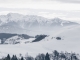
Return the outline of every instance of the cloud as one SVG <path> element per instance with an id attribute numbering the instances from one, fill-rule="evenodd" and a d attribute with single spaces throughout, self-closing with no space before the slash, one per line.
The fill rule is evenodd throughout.
<path id="1" fill-rule="evenodd" d="M 15 3 L 13 4 L 17 3 L 20 4 L 18 3 L 22 3 L 33 2 L 46 2 L 47 1 L 56 2 L 54 1 L 59 2 L 72 3 L 80 3 L 80 0 L 0 0 L 1 5 L 2 4 L 6 4 L 4 3 L 8 4 Z"/>
<path id="2" fill-rule="evenodd" d="M 0 3 L 4 4 L 4 3 L 8 4 L 9 2 L 9 4 L 14 3 L 15 4 L 16 3 L 20 4 L 20 3 L 24 4 L 22 3 L 34 2 L 39 2 L 48 1 L 50 0 L 0 0 Z"/>
<path id="3" fill-rule="evenodd" d="M 0 3 L 8 3 L 6 4 L 11 3 L 15 3 L 13 4 L 17 3 L 21 3 L 34 2 L 42 2 L 45 1 L 43 2 L 49 1 L 56 2 L 54 1 L 59 2 L 72 3 L 80 3 L 80 0 L 0 0 Z"/>
<path id="4" fill-rule="evenodd" d="M 25 8 L 38 9 L 51 10 L 80 10 L 79 6 L 80 8 L 80 4 L 71 4 L 70 2 L 76 2 L 80 3 L 78 1 L 80 0 L 0 0 L 0 7 L 5 8 L 20 8 L 20 10 Z M 59 3 L 61 2 L 68 2 L 70 3 Z M 1 10 L 9 10 L 7 9 L 0 9 Z M 15 10 L 17 9 L 13 9 L 11 10 Z"/>
<path id="5" fill-rule="evenodd" d="M 50 0 L 52 1 L 56 1 L 68 3 L 80 3 L 80 0 Z"/>
<path id="6" fill-rule="evenodd" d="M 47 18 L 51 18 L 58 17 L 63 19 L 66 20 L 66 19 L 72 21 L 70 20 L 74 21 L 72 20 L 76 21 L 80 21 L 80 7 L 79 9 L 80 5 L 80 4 L 76 4 L 79 3 L 80 3 L 80 0 L 0 0 L 0 15 L 10 13 L 8 12 L 17 13 L 23 14 L 27 15 L 25 14 L 39 15 Z"/>
<path id="7" fill-rule="evenodd" d="M 51 19 L 52 18 L 58 17 L 64 20 L 67 20 L 80 22 L 80 10 L 71 11 L 65 10 L 51 10 L 37 9 L 29 9 L 25 8 L 27 9 L 15 8 L 0 8 L 1 9 L 3 10 L 0 10 L 0 15 L 5 15 L 9 13 L 19 13 L 25 15 L 34 15 L 43 16 L 43 17 Z"/>

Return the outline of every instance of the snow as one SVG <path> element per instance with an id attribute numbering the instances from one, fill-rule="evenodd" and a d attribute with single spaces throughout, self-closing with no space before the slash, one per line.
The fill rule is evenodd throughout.
<path id="1" fill-rule="evenodd" d="M 30 38 L 28 39 L 19 40 L 17 41 L 21 43 L 19 44 L 23 44 L 26 43 L 24 44 L 28 43 L 32 43 L 33 40 L 35 40 L 35 38 Z"/>
<path id="2" fill-rule="evenodd" d="M 79 25 L 76 23 L 71 22 L 67 21 L 64 21 L 58 18 L 51 19 L 47 19 L 39 16 L 29 15 L 31 16 L 27 15 L 25 16 L 15 13 L 16 14 L 11 13 L 9 14 L 0 16 L 1 24 L 0 26 L 3 25 L 2 27 L 3 28 L 5 28 L 1 31 L 7 31 L 5 27 L 6 27 L 4 24 L 6 23 L 7 26 L 7 24 L 10 20 L 17 22 L 16 23 L 21 26 L 17 26 L 22 28 L 17 31 L 21 30 L 21 32 L 26 31 L 27 31 L 27 30 L 26 29 L 28 29 L 28 30 L 29 31 L 27 33 L 32 35 L 32 34 L 36 33 L 34 34 L 43 34 L 41 33 L 45 34 L 49 34 L 49 36 L 42 40 L 38 42 L 33 42 L 35 43 L 31 42 L 36 38 L 24 39 L 17 36 L 12 37 L 6 40 L 6 41 L 4 42 L 9 44 L 4 44 L 2 45 L 1 43 L 0 48 L 0 58 L 6 56 L 8 54 L 12 55 L 15 54 L 18 56 L 20 55 L 18 54 L 22 54 L 24 57 L 27 53 L 28 54 L 34 57 L 40 53 L 44 53 L 48 52 L 50 53 L 55 50 L 58 50 L 59 52 L 62 51 L 75 52 L 80 54 L 80 47 L 79 49 L 80 41 L 80 25 Z M 59 27 L 54 26 L 55 24 L 59 24 L 61 27 L 57 26 Z M 61 37 L 61 40 L 57 40 L 56 37 Z M 13 41 L 18 42 L 20 43 L 18 44 L 14 44 L 16 45 L 12 44 L 15 42 Z M 36 27 L 34 27 L 38 25 L 36 24 L 39 24 L 38 28 Z M 63 24 L 67 24 L 67 25 L 68 26 L 63 27 L 65 25 Z M 69 24 L 68 23 L 71 23 L 71 25 L 68 25 Z M 39 29 L 39 27 L 40 27 L 42 28 Z M 24 22 L 28 21 L 27 22 L 27 23 Z M 12 31 L 14 29 L 13 27 Z M 51 29 L 48 28 L 50 27 Z M 25 27 L 29 27 L 27 28 Z M 14 26 L 14 23 L 13 24 Z M 28 25 L 25 25 L 26 24 Z M 23 30 L 24 29 L 26 30 Z M 18 38 L 20 39 L 17 39 Z"/>
<path id="3" fill-rule="evenodd" d="M 34 40 L 36 39 L 34 38 L 25 39 L 19 36 L 14 36 L 12 37 L 7 39 L 4 43 L 5 44 L 17 44 L 15 43 L 20 44 L 30 43 Z"/>
<path id="4" fill-rule="evenodd" d="M 63 20 L 58 18 L 50 19 L 45 18 L 40 16 L 32 15 L 24 15 L 16 13 L 10 13 L 6 15 L 0 15 L 0 22 L 1 20 L 0 27 L 0 33 L 11 33 L 24 34 L 33 35 L 33 36 L 38 34 L 42 34 L 46 33 L 44 34 L 48 33 L 49 34 L 53 32 L 54 31 L 55 32 L 59 27 L 60 29 L 66 26 L 76 25 L 80 25 L 78 23 L 74 22 L 75 23 L 72 22 Z M 15 32 L 14 30 L 15 28 Z"/>
<path id="5" fill-rule="evenodd" d="M 54 34 L 53 33 L 49 36 L 42 40 L 38 42 L 34 42 L 33 44 L 33 42 L 27 43 L 26 44 L 23 42 L 27 41 L 31 41 L 34 39 L 24 40 L 20 40 L 21 43 L 20 44 L 16 44 L 14 45 L 10 44 L 6 45 L 8 44 L 0 45 L 0 53 L 1 51 L 0 56 L 3 56 L 9 53 L 11 55 L 16 54 L 18 57 L 20 53 L 21 54 L 24 56 L 27 54 L 28 54 L 34 57 L 40 53 L 44 53 L 49 52 L 50 53 L 55 50 L 58 50 L 60 53 L 60 51 L 64 51 L 65 52 L 66 51 L 71 52 L 75 52 L 80 54 L 80 47 L 79 49 L 80 41 L 80 26 L 77 25 L 76 27 L 75 25 L 73 26 L 66 27 L 59 31 Z M 58 37 L 59 36 L 63 39 L 61 40 L 57 40 L 56 37 Z"/>
<path id="6" fill-rule="evenodd" d="M 59 19 L 61 18 L 48 19 L 40 16 L 32 15 L 24 15 L 16 13 L 10 13 L 6 15 L 0 15 L 0 21 L 2 21 L 2 24 L 7 23 L 11 21 L 19 22 L 20 20 L 21 22 L 24 21 L 25 22 L 26 21 L 30 23 L 37 22 L 41 24 L 47 23 L 51 23 L 49 24 L 54 23 L 61 23 L 59 24 L 64 23 L 72 23 L 69 21 Z"/>

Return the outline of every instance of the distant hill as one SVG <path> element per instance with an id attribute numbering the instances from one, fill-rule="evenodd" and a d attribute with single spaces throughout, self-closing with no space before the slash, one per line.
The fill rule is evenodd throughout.
<path id="1" fill-rule="evenodd" d="M 17 34 L 5 33 L 0 33 L 0 39 L 2 40 L 10 38 L 14 36 L 18 36 L 24 38 L 24 39 L 28 39 L 32 37 L 33 36 L 31 36 L 24 34 Z"/>

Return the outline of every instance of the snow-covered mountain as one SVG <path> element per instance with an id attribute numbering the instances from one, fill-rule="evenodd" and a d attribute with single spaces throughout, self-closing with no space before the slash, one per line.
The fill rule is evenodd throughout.
<path id="1" fill-rule="evenodd" d="M 38 24 L 39 25 L 44 25 L 42 26 L 46 25 L 50 25 L 54 26 L 56 24 L 58 24 L 59 26 L 63 25 L 64 27 L 66 23 L 66 25 L 73 23 L 71 24 L 77 24 L 77 23 L 63 20 L 59 19 L 60 18 L 48 19 L 40 16 L 32 15 L 23 15 L 16 13 L 10 13 L 6 15 L 1 15 L 0 17 L 1 25 L 3 25 L 5 23 L 14 23 L 14 22 L 19 24 L 21 28 L 22 27 L 25 27 L 25 24 L 29 25 L 26 27 L 29 27 L 34 26 Z M 53 24 L 54 25 L 52 25 L 52 24 Z"/>
<path id="2" fill-rule="evenodd" d="M 34 32 L 35 32 L 39 33 L 40 31 L 43 35 L 44 33 L 43 32 L 47 31 L 48 30 L 52 31 L 57 28 L 62 28 L 66 26 L 77 25 L 78 25 L 78 23 L 67 21 L 59 19 L 60 18 L 48 19 L 40 16 L 32 15 L 23 15 L 16 13 L 10 13 L 6 15 L 1 15 L 0 18 L 0 32 L 3 33 L 1 32 L 6 33 L 4 32 L 11 33 L 25 33 L 30 34 L 30 33 L 34 34 Z"/>
<path id="3" fill-rule="evenodd" d="M 43 37 L 42 36 L 37 39 L 36 38 L 30 38 L 30 37 L 28 39 L 24 39 L 24 38 L 18 35 L 14 35 L 14 36 L 12 36 L 10 35 L 10 37 L 6 39 L 6 41 L 4 42 L 6 44 L 0 45 L 1 48 L 0 48 L 0 52 L 1 53 L 0 56 L 5 56 L 6 54 L 10 54 L 10 55 L 16 54 L 16 55 L 22 54 L 24 57 L 27 52 L 29 55 L 31 55 L 31 56 L 36 56 L 37 54 L 39 54 L 39 53 L 46 53 L 46 52 L 49 52 L 49 53 L 52 52 L 53 50 L 58 50 L 58 51 L 68 51 L 68 52 L 71 52 L 72 51 L 80 54 L 79 44 L 80 45 L 80 25 L 78 23 L 75 23 L 75 22 L 65 21 L 65 20 L 62 20 L 58 18 L 54 18 L 54 19 L 48 19 L 40 16 L 34 16 L 34 15 L 21 15 L 21 14 L 17 14 L 17 13 L 10 13 L 6 15 L 2 15 L 0 16 L 0 32 L 7 32 L 7 33 L 25 33 L 26 34 L 27 33 L 27 34 L 31 34 L 32 35 L 32 34 L 36 34 L 37 35 L 37 34 L 45 34 L 46 36 L 44 36 L 46 38 L 42 39 Z M 4 36 L 0 35 L 0 38 L 1 38 L 1 36 L 4 37 Z M 42 39 L 42 40 L 38 40 L 38 39 Z M 34 41 L 37 41 L 37 42 L 34 42 Z M 18 43 L 17 45 L 16 43 Z M 13 45 L 14 43 L 15 45 Z M 8 36 L 8 35 L 5 35 Z M 46 37 L 46 36 L 48 36 Z"/>

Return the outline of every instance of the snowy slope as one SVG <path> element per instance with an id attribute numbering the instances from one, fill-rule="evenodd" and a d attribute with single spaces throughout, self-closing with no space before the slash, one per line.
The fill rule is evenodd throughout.
<path id="1" fill-rule="evenodd" d="M 75 26 L 66 27 L 61 30 L 60 30 L 54 34 L 53 33 L 49 36 L 42 40 L 38 42 L 24 44 L 24 43 L 13 45 L 8 45 L 10 44 L 6 45 L 0 45 L 1 48 L 0 49 L 1 54 L 0 55 L 1 56 L 5 54 L 9 54 L 8 53 L 12 55 L 13 54 L 19 55 L 21 53 L 24 57 L 26 53 L 27 54 L 28 54 L 34 57 L 39 53 L 43 53 L 50 52 L 50 53 L 54 50 L 62 51 L 75 52 L 80 54 L 80 47 L 79 49 L 80 41 L 80 26 L 78 25 L 73 25 Z M 54 37 L 58 37 L 58 36 L 62 38 L 61 40 L 58 40 Z"/>
<path id="2" fill-rule="evenodd" d="M 23 44 L 30 43 L 34 40 L 36 39 L 34 38 L 32 38 L 26 39 L 19 36 L 14 36 L 12 37 L 7 39 L 4 43 L 5 44 Z"/>

